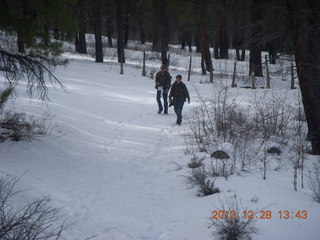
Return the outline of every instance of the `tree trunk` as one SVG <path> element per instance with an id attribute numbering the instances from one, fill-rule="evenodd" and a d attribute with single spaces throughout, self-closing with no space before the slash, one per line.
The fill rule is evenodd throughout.
<path id="1" fill-rule="evenodd" d="M 268 55 L 269 53 L 270 64 L 276 64 L 277 54 L 275 47 L 274 48 L 273 44 L 272 42 L 270 47 L 269 45 Z"/>
<path id="2" fill-rule="evenodd" d="M 309 28 L 308 32 L 302 32 L 305 27 L 302 21 L 302 13 L 298 4 L 298 1 L 294 0 L 287 0 L 287 6 L 289 10 L 289 21 L 293 39 L 295 60 L 296 64 L 302 99 L 308 126 L 309 135 L 310 135 L 313 153 L 320 156 L 320 82 L 319 78 L 320 74 L 320 70 L 318 66 L 320 62 L 320 50 L 318 45 L 320 41 L 320 28 L 318 24 L 320 20 L 320 3 L 317 1 L 308 0 L 311 14 L 306 18 L 308 19 L 306 23 Z"/>
<path id="3" fill-rule="evenodd" d="M 187 34 L 183 33 L 182 35 L 181 48 L 183 50 L 185 50 L 186 41 L 186 37 L 184 36 Z"/>
<path id="4" fill-rule="evenodd" d="M 240 49 L 238 48 L 236 48 L 236 60 L 239 61 L 240 61 L 241 57 L 240 59 Z"/>
<path id="5" fill-rule="evenodd" d="M 213 68 L 212 63 L 209 46 L 209 42 L 207 30 L 207 29 L 204 23 L 200 24 L 200 33 L 201 51 L 201 55 L 204 61 L 205 65 L 205 67 L 206 71 L 210 72 Z"/>
<path id="6" fill-rule="evenodd" d="M 78 39 L 76 48 L 79 53 L 83 54 L 87 54 L 87 48 L 85 35 L 86 31 L 86 24 L 85 11 L 84 0 L 80 0 L 78 3 L 79 13 L 78 17 L 79 25 L 79 31 L 77 39 Z"/>
<path id="7" fill-rule="evenodd" d="M 20 53 L 25 53 L 25 49 L 24 42 L 20 33 L 18 33 L 17 36 L 18 51 Z"/>
<path id="8" fill-rule="evenodd" d="M 191 34 L 192 33 L 188 32 L 187 39 L 187 41 L 189 52 L 192 52 L 192 43 Z"/>
<path id="9" fill-rule="evenodd" d="M 200 37 L 199 27 L 197 27 L 194 35 L 194 40 L 196 48 L 196 52 L 199 53 L 201 52 L 200 38 L 199 35 Z"/>
<path id="10" fill-rule="evenodd" d="M 242 49 L 241 56 L 241 61 L 245 61 L 245 49 Z"/>
<path id="11" fill-rule="evenodd" d="M 60 30 L 56 27 L 54 27 L 53 32 L 54 39 L 59 40 L 60 40 Z"/>
<path id="12" fill-rule="evenodd" d="M 102 40 L 101 27 L 101 23 L 100 0 L 96 0 L 93 2 L 94 14 L 94 20 L 95 38 L 95 44 L 96 62 L 103 62 L 103 51 Z"/>
<path id="13" fill-rule="evenodd" d="M 116 13 L 117 31 L 117 48 L 118 62 L 121 63 L 125 63 L 124 46 L 123 26 L 122 13 L 122 0 L 114 0 L 116 4 Z"/>
<path id="14" fill-rule="evenodd" d="M 108 47 L 113 48 L 112 36 L 114 28 L 113 27 L 113 8 L 111 3 L 109 1 L 111 0 L 108 0 L 108 6 L 106 16 L 107 14 L 106 21 L 106 31 L 108 42 Z"/>
<path id="15" fill-rule="evenodd" d="M 152 36 L 153 50 L 155 51 L 159 51 L 161 50 L 160 43 L 160 35 L 159 28 L 158 11 L 158 0 L 153 0 L 151 1 L 152 7 Z"/>
<path id="16" fill-rule="evenodd" d="M 215 32 L 214 35 L 214 57 L 215 59 L 219 59 L 220 58 L 219 53 L 219 36 L 218 32 Z"/>
<path id="17" fill-rule="evenodd" d="M 261 47 L 260 40 L 262 31 L 261 24 L 262 13 L 261 6 L 259 6 L 259 0 L 254 0 L 254 2 L 251 7 L 250 9 L 251 17 L 251 34 L 250 51 L 249 70 L 249 74 L 250 76 L 253 72 L 255 76 L 263 76 L 262 70 L 261 51 Z"/>
<path id="18" fill-rule="evenodd" d="M 128 45 L 129 33 L 129 29 L 130 15 L 129 8 L 127 4 L 126 9 L 125 16 L 124 37 L 124 46 L 127 46 Z"/>
<path id="19" fill-rule="evenodd" d="M 142 22 L 141 20 L 140 22 L 140 40 L 141 44 L 145 44 L 146 40 L 146 36 Z"/>
<path id="20" fill-rule="evenodd" d="M 168 67 L 168 59 L 167 55 L 168 43 L 168 29 L 166 11 L 166 0 L 158 0 L 158 8 L 159 6 L 158 13 L 158 18 L 159 24 L 158 24 L 160 31 L 160 37 L 161 43 L 160 41 L 161 48 L 161 52 L 162 64 Z"/>
<path id="21" fill-rule="evenodd" d="M 220 19 L 219 34 L 220 52 L 220 58 L 223 59 L 228 59 L 228 53 L 229 43 L 227 25 L 227 15 L 226 17 L 224 12 Z"/>

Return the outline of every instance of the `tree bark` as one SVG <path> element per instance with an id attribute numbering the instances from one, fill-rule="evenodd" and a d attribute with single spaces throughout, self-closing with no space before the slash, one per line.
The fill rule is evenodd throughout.
<path id="1" fill-rule="evenodd" d="M 125 63 L 124 46 L 123 26 L 122 13 L 122 0 L 114 0 L 116 4 L 116 13 L 117 31 L 117 46 L 118 62 L 121 63 Z"/>
<path id="2" fill-rule="evenodd" d="M 211 73 L 213 71 L 213 67 L 211 57 L 209 46 L 209 41 L 208 37 L 207 28 L 205 24 L 203 23 L 201 24 L 200 25 L 200 33 L 201 51 L 201 55 L 205 65 L 205 70 Z M 210 80 L 211 82 L 211 79 Z"/>
<path id="3" fill-rule="evenodd" d="M 153 0 L 151 1 L 152 7 L 152 36 L 153 50 L 155 51 L 159 51 L 161 50 L 160 43 L 159 39 L 160 39 L 159 25 L 158 14 L 158 0 Z"/>
<path id="4" fill-rule="evenodd" d="M 211 59 L 209 48 L 209 41 L 207 31 L 205 24 L 201 24 L 200 27 L 200 31 L 201 49 L 201 54 L 203 58 L 205 65 L 205 70 L 209 72 L 211 68 L 212 64 Z"/>
<path id="5" fill-rule="evenodd" d="M 130 17 L 129 7 L 127 4 L 126 9 L 125 15 L 124 34 L 124 46 L 127 46 L 128 45 L 129 33 L 129 29 L 130 25 L 129 27 Z"/>
<path id="6" fill-rule="evenodd" d="M 220 58 L 219 51 L 219 36 L 218 32 L 215 32 L 214 35 L 214 57 L 215 59 L 219 59 Z"/>
<path id="7" fill-rule="evenodd" d="M 95 38 L 95 44 L 96 62 L 103 62 L 103 53 L 102 38 L 101 27 L 101 23 L 100 0 L 95 0 L 93 3 L 94 16 L 94 20 Z"/>
<path id="8" fill-rule="evenodd" d="M 184 50 L 185 50 L 186 40 L 185 34 L 186 35 L 183 31 L 181 43 L 181 49 Z"/>
<path id="9" fill-rule="evenodd" d="M 166 11 L 166 0 L 158 0 L 158 8 L 159 6 L 158 13 L 158 18 L 157 18 L 159 22 L 158 24 L 160 31 L 160 40 L 162 64 L 168 67 L 168 59 L 167 55 L 168 43 L 168 29 Z"/>
<path id="10" fill-rule="evenodd" d="M 320 62 L 320 51 L 318 45 L 320 41 L 320 29 L 319 25 L 320 17 L 320 2 L 309 0 L 310 15 L 308 15 L 308 20 L 306 23 L 309 28 L 307 32 L 303 32 L 305 26 L 302 20 L 302 14 L 299 4 L 297 0 L 287 0 L 287 5 L 289 12 L 289 20 L 292 36 L 294 47 L 294 53 L 302 99 L 308 126 L 308 129 L 312 146 L 313 154 L 320 155 L 320 78 L 319 80 L 320 70 L 319 66 Z"/>
<path id="11" fill-rule="evenodd" d="M 253 72 L 255 77 L 256 76 L 263 76 L 262 70 L 261 51 L 261 46 L 260 41 L 262 30 L 261 24 L 260 22 L 262 17 L 262 13 L 261 6 L 259 6 L 259 0 L 254 0 L 252 5 L 250 9 L 251 17 L 251 34 L 250 51 L 249 70 L 249 74 L 250 76 Z"/>
<path id="12" fill-rule="evenodd" d="M 229 43 L 227 25 L 227 17 L 225 11 L 220 18 L 219 34 L 220 52 L 220 58 L 223 59 L 228 59 L 228 53 Z"/>
<path id="13" fill-rule="evenodd" d="M 108 42 L 108 47 L 112 48 L 113 47 L 112 36 L 114 28 L 113 27 L 113 8 L 111 3 L 109 1 L 111 0 L 108 0 L 108 5 L 109 5 L 107 9 L 106 26 L 106 31 Z"/>
<path id="14" fill-rule="evenodd" d="M 199 53 L 201 52 L 200 37 L 199 38 L 200 34 L 199 27 L 197 27 L 194 35 L 194 40 L 196 48 L 196 52 Z"/>
<path id="15" fill-rule="evenodd" d="M 78 5 L 79 15 L 78 13 L 79 29 L 79 34 L 78 32 L 77 40 L 78 40 L 76 44 L 77 44 L 76 48 L 79 53 L 83 54 L 87 54 L 87 48 L 85 35 L 86 31 L 86 24 L 85 11 L 84 0 L 79 0 Z"/>
<path id="16" fill-rule="evenodd" d="M 25 49 L 24 42 L 20 33 L 18 33 L 17 36 L 18 51 L 20 53 L 25 53 Z"/>

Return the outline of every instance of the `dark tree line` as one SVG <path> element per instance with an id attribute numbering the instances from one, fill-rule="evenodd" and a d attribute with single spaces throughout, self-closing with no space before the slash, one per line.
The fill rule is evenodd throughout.
<path id="1" fill-rule="evenodd" d="M 76 51 L 80 53 L 87 53 L 85 33 L 95 33 L 96 62 L 103 62 L 103 47 L 117 47 L 118 61 L 125 62 L 125 50 L 129 40 L 138 40 L 144 45 L 146 41 L 153 43 L 153 50 L 161 53 L 162 64 L 168 65 L 167 52 L 170 44 L 181 44 L 181 48 L 188 46 L 189 51 L 193 51 L 193 45 L 197 52 L 201 53 L 203 74 L 213 71 L 212 57 L 218 59 L 229 59 L 228 51 L 230 47 L 236 50 L 238 60 L 243 62 L 246 50 L 250 51 L 249 57 L 250 67 L 248 74 L 258 76 L 263 75 L 262 50 L 269 53 L 268 61 L 272 64 L 276 63 L 278 57 L 284 54 L 294 55 L 309 131 L 309 135 L 315 155 L 320 153 L 320 50 L 318 46 L 320 42 L 320 4 L 318 0 L 196 0 L 84 0 L 0 0 L 0 29 L 6 32 L 15 33 L 17 37 L 16 50 L 7 50 L 0 41 L 0 50 L 1 67 L 5 64 L 8 71 L 12 68 L 22 71 L 23 58 L 31 59 L 41 74 L 52 64 L 56 64 L 54 57 L 61 53 L 61 49 L 53 38 L 65 40 L 74 39 Z M 107 36 L 108 41 L 107 45 L 103 46 L 102 36 Z M 15 65 L 8 66 L 8 55 Z M 31 77 L 43 81 L 37 73 Z M 213 53 L 209 50 L 214 47 Z"/>

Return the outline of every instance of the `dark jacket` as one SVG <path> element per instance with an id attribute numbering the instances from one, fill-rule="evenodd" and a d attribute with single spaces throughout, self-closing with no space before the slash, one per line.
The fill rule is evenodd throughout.
<path id="1" fill-rule="evenodd" d="M 172 78 L 170 74 L 168 73 L 170 72 L 164 71 L 160 71 L 156 74 L 155 85 L 156 83 L 156 88 L 160 86 L 162 86 L 164 90 L 169 90 L 171 86 L 171 78 Z"/>
<path id="2" fill-rule="evenodd" d="M 186 86 L 183 82 L 180 82 L 179 84 L 175 81 L 172 86 L 171 89 L 169 97 L 170 101 L 171 100 L 173 96 L 174 99 L 181 99 L 186 100 L 187 98 L 189 102 L 190 100 L 190 98 L 189 93 Z"/>

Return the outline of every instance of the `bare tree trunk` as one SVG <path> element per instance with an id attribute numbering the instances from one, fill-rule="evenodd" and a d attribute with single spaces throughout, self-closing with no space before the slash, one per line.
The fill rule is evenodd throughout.
<path id="1" fill-rule="evenodd" d="M 155 51 L 159 51 L 161 50 L 160 43 L 160 35 L 159 28 L 158 11 L 158 0 L 153 0 L 151 1 L 152 7 L 152 31 L 153 49 Z"/>
<path id="2" fill-rule="evenodd" d="M 292 62 L 291 64 L 291 89 L 295 89 L 294 78 L 294 67 Z"/>
<path id="3" fill-rule="evenodd" d="M 242 49 L 241 56 L 241 61 L 245 61 L 245 49 Z"/>
<path id="4" fill-rule="evenodd" d="M 189 51 L 190 52 L 192 52 L 192 43 L 191 34 L 189 31 L 187 34 L 187 39 L 186 40 L 188 45 Z"/>
<path id="5" fill-rule="evenodd" d="M 318 89 L 320 89 L 320 83 L 319 78 L 320 74 L 320 70 L 318 66 L 320 62 L 320 50 L 318 45 L 320 41 L 320 29 L 319 25 L 320 17 L 320 3 L 317 1 L 308 0 L 309 5 L 310 15 L 307 16 L 308 21 L 306 23 L 310 29 L 305 33 L 301 32 L 304 28 L 302 20 L 302 13 L 298 1 L 294 0 L 287 0 L 287 6 L 289 10 L 289 18 L 293 41 L 295 58 L 296 65 L 303 104 L 307 121 L 309 134 L 311 139 L 313 154 L 320 155 L 320 93 Z M 301 34 L 305 34 L 302 38 Z"/>
<path id="6" fill-rule="evenodd" d="M 17 36 L 18 51 L 20 53 L 24 53 L 26 52 L 25 49 L 24 43 L 22 37 L 20 33 L 18 33 Z"/>
<path id="7" fill-rule="evenodd" d="M 103 50 L 102 42 L 101 23 L 101 10 L 100 12 L 101 5 L 100 7 L 101 3 L 100 0 L 94 0 L 93 4 L 94 18 L 95 39 L 95 48 L 96 58 L 96 62 L 103 62 Z"/>
<path id="8" fill-rule="evenodd" d="M 227 25 L 227 18 L 226 13 L 223 13 L 220 19 L 219 35 L 220 51 L 220 58 L 223 59 L 228 59 L 228 53 L 229 43 Z"/>
<path id="9" fill-rule="evenodd" d="M 206 69 L 204 61 L 204 59 L 205 58 L 201 57 L 201 63 L 202 75 L 206 75 Z"/>
<path id="10" fill-rule="evenodd" d="M 146 76 L 146 67 L 145 63 L 146 55 L 144 50 L 143 52 L 143 65 L 142 76 Z"/>
<path id="11" fill-rule="evenodd" d="M 85 11 L 84 0 L 79 0 L 78 5 L 79 12 L 78 16 L 79 26 L 79 31 L 77 39 L 78 39 L 76 48 L 79 53 L 83 54 L 87 54 L 87 48 L 85 35 L 86 31 L 86 24 Z"/>
<path id="12" fill-rule="evenodd" d="M 259 6 L 259 0 L 254 0 L 252 5 L 250 9 L 251 15 L 251 26 L 252 24 L 251 31 L 250 51 L 249 70 L 249 74 L 250 76 L 253 72 L 255 76 L 263 76 L 262 71 L 261 51 L 261 47 L 260 40 L 262 30 L 260 21 L 261 23 L 262 13 L 261 6 Z"/>
<path id="13" fill-rule="evenodd" d="M 107 5 L 108 5 L 107 9 L 107 13 L 105 14 L 107 15 L 106 20 L 106 31 L 108 42 L 108 47 L 112 48 L 113 46 L 112 38 L 113 30 L 113 6 L 110 2 L 110 0 L 107 0 Z"/>
<path id="14" fill-rule="evenodd" d="M 199 28 L 198 26 L 195 32 L 194 39 L 196 47 L 196 52 L 200 53 L 201 51 L 200 37 L 200 33 Z"/>
<path id="15" fill-rule="evenodd" d="M 209 46 L 209 42 L 207 30 L 206 26 L 203 22 L 200 26 L 200 34 L 201 50 L 201 54 L 205 64 L 205 67 L 206 71 L 210 72 L 213 69 L 211 57 Z"/>
<path id="16" fill-rule="evenodd" d="M 236 66 L 237 62 L 235 60 L 234 64 L 234 68 L 232 82 L 231 86 L 232 88 L 237 87 L 236 80 Z"/>
<path id="17" fill-rule="evenodd" d="M 214 35 L 214 57 L 215 59 L 219 59 L 220 58 L 219 53 L 219 36 L 218 32 L 215 32 Z"/>
<path id="18" fill-rule="evenodd" d="M 124 46 L 123 28 L 122 11 L 122 0 L 114 0 L 116 4 L 116 12 L 117 30 L 117 48 L 118 62 L 121 63 L 125 63 Z"/>
<path id="19" fill-rule="evenodd" d="M 192 57 L 191 55 L 190 57 L 189 65 L 188 76 L 188 81 L 190 81 L 191 71 Z"/>
<path id="20" fill-rule="evenodd" d="M 169 64 L 168 63 L 167 51 L 168 47 L 168 29 L 166 11 L 166 0 L 158 0 L 158 18 L 159 24 L 158 24 L 160 31 L 160 39 L 162 64 L 168 67 Z"/>
<path id="21" fill-rule="evenodd" d="M 128 45 L 129 33 L 129 26 L 130 18 L 129 5 L 127 5 L 125 10 L 124 25 L 124 46 L 127 46 Z"/>
<path id="22" fill-rule="evenodd" d="M 186 35 L 183 31 L 182 36 L 181 45 L 181 49 L 184 50 L 185 49 L 186 41 L 186 36 L 184 35 Z"/>
<path id="23" fill-rule="evenodd" d="M 266 87 L 268 89 L 270 89 L 270 78 L 268 64 L 268 59 L 267 55 L 265 55 L 266 69 L 266 76 L 267 74 L 266 78 L 267 76 Z"/>

